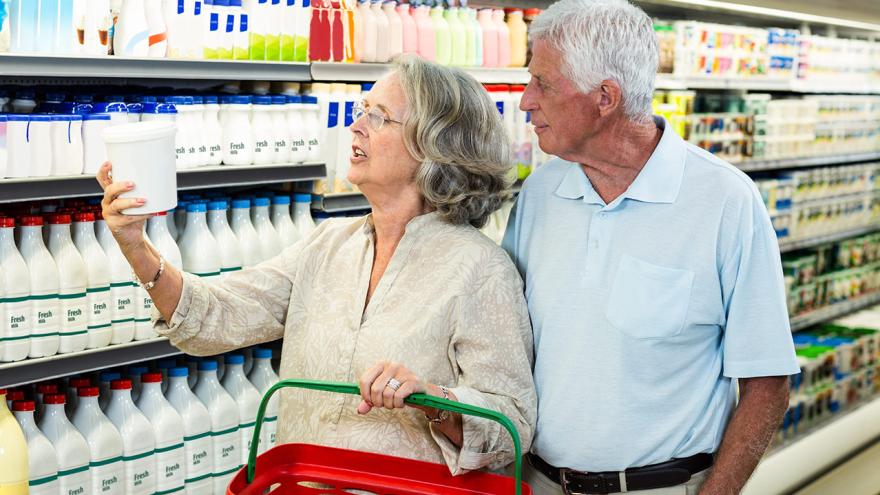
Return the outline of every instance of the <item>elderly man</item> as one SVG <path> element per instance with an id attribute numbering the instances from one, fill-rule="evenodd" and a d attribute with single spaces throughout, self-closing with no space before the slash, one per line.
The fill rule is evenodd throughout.
<path id="1" fill-rule="evenodd" d="M 542 150 L 557 157 L 528 178 L 510 220 L 504 244 L 522 272 L 535 338 L 535 377 L 539 400 L 537 431 L 528 460 L 526 478 L 537 494 L 580 493 L 735 493 L 741 490 L 766 449 L 788 405 L 788 375 L 799 372 L 789 328 L 777 240 L 760 196 L 750 179 L 732 166 L 681 139 L 664 120 L 650 115 L 658 51 L 650 17 L 624 0 L 562 0 L 549 8 L 530 25 L 533 53 L 529 69 L 532 77 L 520 107 L 530 112 Z"/>

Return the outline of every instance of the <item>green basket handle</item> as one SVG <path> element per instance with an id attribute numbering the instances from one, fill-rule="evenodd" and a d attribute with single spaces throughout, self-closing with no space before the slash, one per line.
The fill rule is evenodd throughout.
<path id="1" fill-rule="evenodd" d="M 435 408 L 495 421 L 505 428 L 512 437 L 515 450 L 515 495 L 521 495 L 522 465 L 522 453 L 520 437 L 512 421 L 501 413 L 462 403 L 425 394 L 420 393 L 411 395 L 403 401 L 408 404 Z M 360 396 L 360 390 L 357 384 L 296 379 L 288 379 L 280 381 L 271 387 L 262 398 L 256 419 L 253 437 L 248 457 L 247 472 L 247 484 L 254 482 L 257 452 L 263 420 L 268 403 L 272 396 L 277 390 L 290 387 L 356 395 Z"/>

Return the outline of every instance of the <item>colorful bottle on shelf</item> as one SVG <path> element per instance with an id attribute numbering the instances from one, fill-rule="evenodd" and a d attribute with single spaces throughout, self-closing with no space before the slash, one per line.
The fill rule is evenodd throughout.
<path id="1" fill-rule="evenodd" d="M 308 61 L 329 61 L 331 57 L 331 38 L 329 14 L 329 0 L 317 0 L 311 3 L 310 16 L 308 54 Z"/>
<path id="2" fill-rule="evenodd" d="M 382 0 L 372 0 L 371 4 L 371 8 L 376 24 L 376 62 L 383 63 L 388 63 L 390 59 L 390 51 L 391 45 L 390 34 L 390 22 L 382 7 Z"/>
<path id="3" fill-rule="evenodd" d="M 357 52 L 358 49 L 356 40 L 357 36 L 357 4 L 356 0 L 341 0 L 342 11 L 343 15 L 344 41 L 344 62 L 351 63 L 359 62 L 360 58 Z"/>
<path id="4" fill-rule="evenodd" d="M 527 27 L 523 17 L 523 10 L 515 8 L 504 9 L 507 14 L 507 24 L 510 40 L 510 67 L 524 67 L 526 64 L 527 44 L 528 40 L 527 33 Z"/>
<path id="5" fill-rule="evenodd" d="M 436 37 L 433 23 L 430 16 L 431 14 L 430 7 L 423 4 L 416 7 L 413 14 L 417 26 L 418 46 L 418 54 L 422 57 L 430 61 L 436 61 L 435 49 L 436 45 Z"/>
<path id="6" fill-rule="evenodd" d="M 457 66 L 465 66 L 467 61 L 466 50 L 467 37 L 464 25 L 461 23 L 458 8 L 454 7 L 450 7 L 445 11 L 444 18 L 449 25 L 452 49 L 451 56 L 451 64 Z"/>
<path id="7" fill-rule="evenodd" d="M 345 55 L 345 39 L 346 31 L 344 15 L 341 1 L 337 0 L 331 0 L 328 12 L 328 18 L 330 26 L 330 60 L 334 62 L 340 62 L 344 61 Z"/>
<path id="8" fill-rule="evenodd" d="M 470 19 L 470 10 L 466 7 L 462 7 L 458 9 L 459 20 L 463 29 L 465 50 L 464 57 L 465 60 L 464 65 L 469 67 L 476 66 L 475 47 L 475 32 L 474 27 Z"/>
<path id="9" fill-rule="evenodd" d="M 8 409 L 6 389 L 0 389 L 0 493 L 12 495 L 27 495 L 29 491 L 29 464 L 28 449 L 31 438 L 40 436 L 39 432 L 33 424 L 33 402 L 27 403 L 31 406 L 28 414 L 23 414 L 22 423 L 28 427 L 23 433 L 22 427 Z M 30 438 L 25 440 L 28 433 Z M 44 443 L 40 445 L 46 449 Z M 48 469 L 50 465 L 42 467 Z"/>
<path id="10" fill-rule="evenodd" d="M 435 37 L 435 62 L 442 65 L 450 65 L 452 58 L 452 41 L 449 23 L 444 18 L 444 9 L 441 4 L 431 8 L 431 19 L 434 27 Z"/>
<path id="11" fill-rule="evenodd" d="M 493 12 L 493 20 L 498 31 L 498 67 L 506 67 L 510 66 L 510 35 L 508 27 L 504 20 L 505 17 L 504 10 L 500 9 L 495 9 Z"/>
<path id="12" fill-rule="evenodd" d="M 267 29 L 266 10 L 270 5 L 268 0 L 245 0 L 243 7 L 247 14 L 249 41 L 249 59 L 259 61 L 266 60 Z"/>
<path id="13" fill-rule="evenodd" d="M 233 34 L 233 60 L 248 60 L 250 57 L 250 16 L 243 6 L 242 0 L 230 0 L 230 8 L 231 12 L 234 17 Z"/>
<path id="14" fill-rule="evenodd" d="M 267 21 L 265 61 L 281 61 L 281 33 L 283 29 L 284 11 L 286 7 L 286 1 L 283 5 L 281 0 L 271 0 L 271 2 L 266 10 Z"/>
<path id="15" fill-rule="evenodd" d="M 396 6 L 396 11 L 401 21 L 402 37 L 402 43 L 401 48 L 403 53 L 418 53 L 418 34 L 415 20 L 412 15 L 410 5 L 406 3 L 402 3 Z"/>
<path id="16" fill-rule="evenodd" d="M 478 67 L 483 66 L 484 61 L 483 56 L 483 35 L 482 26 L 478 20 L 478 11 L 472 8 L 468 8 L 467 11 L 469 19 L 474 31 L 474 62 L 473 66 Z"/>
<path id="17" fill-rule="evenodd" d="M 498 67 L 499 63 L 499 54 L 498 41 L 499 37 L 498 28 L 493 18 L 493 13 L 492 9 L 481 9 L 478 13 L 478 18 L 482 31 L 482 48 L 483 60 L 482 66 L 487 67 Z"/>
<path id="18" fill-rule="evenodd" d="M 280 37 L 281 52 L 279 57 L 283 61 L 289 61 L 291 62 L 295 60 L 295 42 L 296 30 L 297 12 L 299 8 L 296 0 L 284 0 L 284 8 L 282 16 L 282 29 Z"/>
<path id="19" fill-rule="evenodd" d="M 377 62 L 377 22 L 369 1 L 365 0 L 358 1 L 358 10 L 360 26 L 360 31 L 357 36 L 359 40 L 361 62 Z"/>
<path id="20" fill-rule="evenodd" d="M 167 29 L 163 13 L 162 0 L 144 0 L 144 5 L 145 13 L 148 29 L 148 57 L 161 58 L 166 56 L 168 47 L 167 38 Z"/>

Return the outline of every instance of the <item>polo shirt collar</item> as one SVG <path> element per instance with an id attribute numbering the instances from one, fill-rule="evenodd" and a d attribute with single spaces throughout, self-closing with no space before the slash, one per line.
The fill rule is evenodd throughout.
<path id="1" fill-rule="evenodd" d="M 634 181 L 619 199 L 628 199 L 651 203 L 674 203 L 680 190 L 684 169 L 686 154 L 686 144 L 663 117 L 654 117 L 655 124 L 664 130 L 659 142 L 649 159 Z M 595 190 L 579 164 L 572 164 L 555 191 L 558 196 L 569 199 L 582 199 L 586 202 L 604 205 L 604 202 Z"/>

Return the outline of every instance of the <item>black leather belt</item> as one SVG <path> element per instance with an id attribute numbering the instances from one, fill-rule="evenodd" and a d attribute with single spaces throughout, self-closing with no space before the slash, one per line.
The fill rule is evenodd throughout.
<path id="1" fill-rule="evenodd" d="M 681 459 L 675 459 L 662 463 L 636 468 L 628 469 L 624 472 L 608 472 L 588 473 L 552 466 L 536 455 L 529 453 L 526 457 L 532 466 L 553 481 L 561 485 L 565 494 L 608 494 L 629 491 L 654 489 L 679 485 L 689 481 L 691 476 L 711 467 L 714 459 L 712 454 L 704 453 Z"/>

